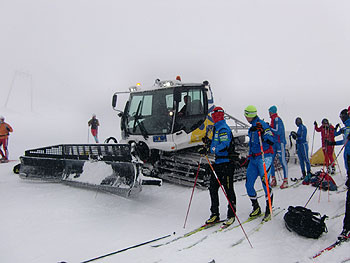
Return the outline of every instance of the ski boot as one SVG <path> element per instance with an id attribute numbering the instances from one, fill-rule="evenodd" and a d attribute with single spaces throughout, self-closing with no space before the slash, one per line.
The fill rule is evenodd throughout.
<path id="1" fill-rule="evenodd" d="M 223 223 L 223 227 L 227 227 L 231 225 L 235 222 L 235 217 L 229 217 L 231 218 L 227 218 Z"/>
<path id="2" fill-rule="evenodd" d="M 331 174 L 334 175 L 336 171 L 335 166 L 332 166 L 331 170 Z"/>
<path id="3" fill-rule="evenodd" d="M 212 224 L 216 223 L 220 221 L 220 218 L 218 214 L 212 214 L 209 219 L 205 221 L 205 224 Z"/>
<path id="4" fill-rule="evenodd" d="M 303 180 L 302 184 L 305 185 L 309 185 L 310 183 L 311 175 L 312 175 L 309 171 L 307 175 L 306 174 L 303 170 Z"/>
<path id="5" fill-rule="evenodd" d="M 302 171 L 302 175 L 301 180 L 304 180 L 306 177 L 306 172 L 304 171 Z"/>
<path id="6" fill-rule="evenodd" d="M 257 200 L 255 199 L 250 200 L 252 201 L 253 210 L 249 215 L 250 218 L 254 218 L 260 215 L 261 213 L 261 209 Z"/>
<path id="7" fill-rule="evenodd" d="M 269 204 L 268 200 L 266 200 L 266 207 L 265 214 L 262 220 L 263 222 L 267 222 L 267 221 L 271 220 L 271 216 Z M 271 195 L 271 207 L 273 203 L 273 195 Z"/>
<path id="8" fill-rule="evenodd" d="M 283 189 L 288 188 L 288 178 L 285 178 L 283 181 L 282 186 L 281 184 L 280 189 Z"/>
<path id="9" fill-rule="evenodd" d="M 342 242 L 345 241 L 349 240 L 350 236 L 350 230 L 344 229 L 343 230 L 338 237 L 338 240 Z"/>
<path id="10" fill-rule="evenodd" d="M 271 180 L 270 186 L 272 187 L 276 187 L 277 183 L 276 181 L 276 177 L 274 175 Z"/>
<path id="11" fill-rule="evenodd" d="M 0 159 L 0 163 L 7 163 L 10 161 L 6 158 L 4 157 Z"/>

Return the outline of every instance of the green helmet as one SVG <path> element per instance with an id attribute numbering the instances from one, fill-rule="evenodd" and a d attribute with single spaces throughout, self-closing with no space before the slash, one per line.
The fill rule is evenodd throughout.
<path id="1" fill-rule="evenodd" d="M 252 118 L 256 117 L 257 115 L 257 110 L 255 106 L 251 105 L 250 105 L 246 107 L 244 111 L 244 113 L 245 117 Z"/>

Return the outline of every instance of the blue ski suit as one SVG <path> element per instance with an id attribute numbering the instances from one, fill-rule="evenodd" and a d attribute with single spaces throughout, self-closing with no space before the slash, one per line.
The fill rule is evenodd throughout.
<path id="1" fill-rule="evenodd" d="M 303 124 L 299 124 L 297 132 L 296 147 L 302 173 L 305 174 L 305 167 L 306 165 L 307 173 L 311 173 L 311 167 L 308 155 L 309 147 L 308 149 L 308 144 L 306 139 L 307 135 L 307 128 Z"/>
<path id="2" fill-rule="evenodd" d="M 346 143 L 344 150 L 344 161 L 347 172 L 349 173 L 349 169 L 348 158 L 350 158 L 350 144 L 347 139 L 350 133 L 350 118 L 344 122 L 345 127 L 341 129 L 341 133 L 343 133 L 343 140 L 335 141 L 336 145 L 342 145 Z"/>
<path id="3" fill-rule="evenodd" d="M 249 157 L 248 155 L 249 162 L 247 170 L 246 187 L 247 193 L 251 200 L 257 199 L 257 194 L 254 187 L 255 182 L 258 176 L 260 176 L 262 183 L 263 188 L 265 192 L 265 197 L 267 201 L 268 199 L 267 190 L 265 182 L 265 176 L 262 156 L 261 149 L 258 132 L 256 128 L 257 123 L 261 123 L 262 127 L 264 131 L 262 135 L 262 140 L 264 155 L 265 162 L 266 166 L 270 195 L 272 198 L 272 189 L 270 186 L 270 179 L 272 160 L 273 151 L 272 147 L 273 141 L 273 137 L 272 133 L 268 124 L 256 116 L 253 120 L 250 128 L 248 132 L 249 140 Z"/>
<path id="4" fill-rule="evenodd" d="M 272 160 L 275 160 L 276 155 L 278 154 L 279 159 L 280 163 L 282 166 L 284 177 L 284 179 L 288 178 L 288 170 L 286 158 L 286 152 L 285 148 L 286 144 L 285 131 L 284 125 L 282 120 L 277 114 L 273 114 L 271 117 L 271 130 L 273 133 L 274 143 L 273 148 L 274 154 L 273 152 Z M 274 165 L 272 165 L 271 170 L 271 176 L 275 178 L 275 169 Z"/>

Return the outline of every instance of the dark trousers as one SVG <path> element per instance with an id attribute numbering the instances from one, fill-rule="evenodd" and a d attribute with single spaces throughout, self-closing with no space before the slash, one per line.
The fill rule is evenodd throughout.
<path id="1" fill-rule="evenodd" d="M 345 215 L 343 223 L 343 229 L 350 230 L 350 189 L 348 185 L 348 187 L 346 200 L 345 211 Z M 350 155 L 348 155 L 347 158 L 348 169 L 347 171 L 348 181 L 350 177 Z"/>
<path id="2" fill-rule="evenodd" d="M 233 184 L 234 166 L 231 162 L 225 162 L 227 163 L 215 164 L 214 163 L 213 167 L 220 182 L 224 188 L 228 198 L 230 201 L 236 213 L 236 197 Z M 210 208 L 212 214 L 219 214 L 219 195 L 218 193 L 220 186 L 216 178 L 212 172 L 210 180 L 209 192 L 211 199 L 211 210 Z M 236 216 L 232 209 L 229 203 L 228 206 L 227 216 L 228 218 Z"/>
<path id="3" fill-rule="evenodd" d="M 347 191 L 346 204 L 345 215 L 343 223 L 343 229 L 350 230 L 350 191 L 349 187 Z"/>

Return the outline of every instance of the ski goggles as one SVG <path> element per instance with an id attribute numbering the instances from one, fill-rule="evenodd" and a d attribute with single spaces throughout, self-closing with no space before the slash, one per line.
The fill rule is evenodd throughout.
<path id="1" fill-rule="evenodd" d="M 210 113 L 211 115 L 211 116 L 217 113 L 221 113 L 224 114 L 224 110 L 218 109 L 220 110 L 215 110 Z"/>

